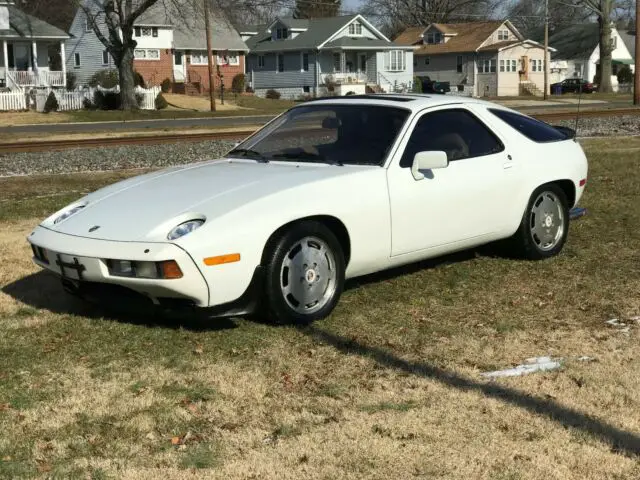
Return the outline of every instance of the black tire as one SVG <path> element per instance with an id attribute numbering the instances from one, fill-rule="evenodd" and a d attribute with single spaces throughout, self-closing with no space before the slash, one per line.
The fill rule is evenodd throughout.
<path id="1" fill-rule="evenodd" d="M 519 227 L 517 231 L 510 240 L 519 257 L 532 260 L 540 260 L 552 257 L 560 253 L 567 239 L 569 228 L 569 212 L 568 201 L 565 193 L 557 184 L 547 184 L 539 187 L 532 193 L 524 213 Z M 544 243 L 537 236 L 532 233 L 532 229 L 538 219 L 535 218 L 534 207 L 536 201 L 540 206 L 540 197 L 547 193 L 547 198 L 555 198 L 556 202 L 553 204 L 561 214 L 563 218 L 559 219 L 554 215 L 553 221 L 560 220 L 562 227 L 562 232 L 554 237 L 554 241 L 545 247 Z M 546 229 L 547 233 L 551 229 Z"/>
<path id="2" fill-rule="evenodd" d="M 332 312 L 338 302 L 344 288 L 345 272 L 345 263 L 343 249 L 333 232 L 320 222 L 310 220 L 296 223 L 276 237 L 268 244 L 265 250 L 264 264 L 266 268 L 265 291 L 265 300 L 269 320 L 279 323 L 294 324 L 307 324 L 326 317 Z M 283 291 L 284 278 L 288 276 L 285 263 L 289 251 L 307 237 L 318 239 L 323 242 L 333 256 L 333 268 L 331 272 L 335 272 L 335 281 L 322 291 L 326 293 L 325 297 L 307 312 L 300 312 L 299 308 L 307 308 L 300 305 L 296 310 L 295 299 L 290 293 L 287 297 Z M 305 281 L 301 278 L 301 284 Z"/>

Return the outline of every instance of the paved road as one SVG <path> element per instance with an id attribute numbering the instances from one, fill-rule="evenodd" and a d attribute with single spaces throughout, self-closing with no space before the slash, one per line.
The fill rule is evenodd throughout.
<path id="1" fill-rule="evenodd" d="M 115 131 L 149 129 L 182 128 L 217 127 L 232 127 L 246 125 L 262 125 L 274 117 L 270 115 L 260 115 L 258 116 L 240 116 L 197 118 L 146 120 L 107 122 L 94 122 L 59 124 L 18 125 L 16 126 L 0 127 L 0 134 L 25 133 L 77 133 L 97 131 Z"/>

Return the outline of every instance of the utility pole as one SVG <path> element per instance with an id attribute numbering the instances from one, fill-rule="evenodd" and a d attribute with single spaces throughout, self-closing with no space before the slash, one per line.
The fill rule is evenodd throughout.
<path id="1" fill-rule="evenodd" d="M 208 62 L 208 69 L 210 88 L 210 108 L 212 112 L 216 111 L 214 75 L 213 62 L 212 43 L 212 39 L 210 19 L 209 4 L 210 0 L 204 0 L 204 9 L 205 25 L 207 40 Z"/>
<path id="2" fill-rule="evenodd" d="M 549 81 L 548 77 L 549 73 L 549 55 L 548 51 L 549 45 L 548 46 L 549 38 L 549 19 L 548 0 L 545 0 L 545 14 L 544 37 L 544 94 L 543 99 L 548 100 Z M 640 0 L 636 0 L 636 1 L 640 2 Z"/>
<path id="3" fill-rule="evenodd" d="M 640 38 L 639 34 L 640 32 L 640 0 L 636 0 L 636 11 L 635 34 L 635 71 L 634 94 L 634 105 L 640 105 Z"/>

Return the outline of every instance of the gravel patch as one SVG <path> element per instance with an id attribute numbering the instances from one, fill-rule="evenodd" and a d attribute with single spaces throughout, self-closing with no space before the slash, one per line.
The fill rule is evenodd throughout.
<path id="1" fill-rule="evenodd" d="M 624 115 L 623 116 L 600 118 L 587 118 L 583 117 L 579 119 L 578 128 L 578 137 L 609 136 L 617 136 L 640 135 L 640 116 Z M 552 122 L 552 124 L 575 128 L 576 122 L 574 118 L 571 120 L 560 120 Z"/>
<path id="2" fill-rule="evenodd" d="M 155 167 L 159 168 L 217 158 L 223 155 L 234 147 L 235 141 L 219 141 L 191 142 L 151 145 L 69 149 L 61 151 L 0 154 L 0 176 L 71 173 L 85 171 L 98 171 Z"/>
<path id="3" fill-rule="evenodd" d="M 154 167 L 159 168 L 217 158 L 233 148 L 234 141 L 205 141 L 168 144 L 80 149 L 71 149 L 62 151 L 46 152 L 0 154 L 0 176 L 71 173 L 85 171 L 98 171 Z M 579 122 L 578 137 L 640 135 L 640 116 L 625 115 L 616 117 L 602 118 L 581 118 Z M 560 120 L 552 123 L 572 128 L 575 128 L 575 120 Z"/>

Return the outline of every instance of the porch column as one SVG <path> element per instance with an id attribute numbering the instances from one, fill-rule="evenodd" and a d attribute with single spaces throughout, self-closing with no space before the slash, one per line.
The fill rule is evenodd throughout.
<path id="1" fill-rule="evenodd" d="M 6 40 L 3 40 L 3 61 L 5 72 L 5 79 L 9 80 L 8 79 L 8 75 L 7 73 L 9 68 L 8 61 L 8 44 Z"/>
<path id="2" fill-rule="evenodd" d="M 63 85 L 66 89 L 67 81 L 67 77 L 66 58 L 65 41 L 61 39 L 60 45 L 60 49 L 61 63 L 63 75 Z"/>
<path id="3" fill-rule="evenodd" d="M 37 45 L 36 41 L 33 41 L 32 44 L 32 48 L 33 64 L 34 70 L 36 73 L 38 69 L 37 56 Z"/>

